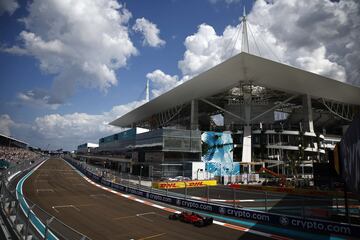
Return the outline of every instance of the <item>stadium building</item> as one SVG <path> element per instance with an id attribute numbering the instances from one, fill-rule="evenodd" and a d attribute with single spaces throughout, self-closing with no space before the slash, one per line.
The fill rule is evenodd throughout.
<path id="1" fill-rule="evenodd" d="M 110 123 L 115 126 L 134 129 L 140 127 L 150 131 L 137 134 L 127 149 L 131 151 L 133 168 L 147 166 L 150 175 L 155 176 L 183 175 L 191 169 L 193 162 L 204 163 L 196 170 L 213 176 L 234 175 L 241 173 L 254 173 L 262 166 L 282 174 L 289 176 L 311 173 L 313 164 L 327 161 L 327 152 L 332 150 L 360 109 L 360 88 L 322 76 L 253 55 L 246 52 L 242 52 L 156 98 L 135 109 Z"/>
<path id="2" fill-rule="evenodd" d="M 86 154 L 91 152 L 95 149 L 99 147 L 99 145 L 94 143 L 84 143 L 80 145 L 77 148 L 77 153 L 80 154 Z"/>
<path id="3" fill-rule="evenodd" d="M 262 168 L 273 174 L 291 177 L 298 176 L 313 177 L 315 164 L 329 161 L 327 154 L 333 150 L 336 143 L 340 141 L 350 123 L 360 111 L 360 88 L 319 75 L 250 54 L 247 30 L 248 26 L 245 8 L 241 21 L 242 31 L 241 53 L 210 69 L 113 121 L 111 125 L 132 129 L 119 135 L 131 135 L 130 140 L 125 137 L 113 137 L 100 139 L 99 151 L 107 151 L 108 146 L 118 146 L 116 151 L 124 153 L 130 161 L 130 171 L 135 174 L 142 170 L 149 176 L 162 177 L 185 176 L 198 178 L 222 176 L 235 176 L 256 173 Z M 147 83 L 147 101 L 149 98 L 149 84 Z M 137 128 L 148 129 L 148 131 L 138 132 Z"/>

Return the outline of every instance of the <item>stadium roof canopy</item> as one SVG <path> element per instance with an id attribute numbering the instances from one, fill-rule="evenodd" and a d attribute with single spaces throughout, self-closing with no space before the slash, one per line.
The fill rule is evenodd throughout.
<path id="1" fill-rule="evenodd" d="M 205 98 L 225 91 L 233 87 L 238 86 L 240 82 L 251 82 L 251 84 L 285 92 L 295 94 L 307 94 L 315 98 L 322 98 L 338 102 L 357 105 L 360 103 L 360 88 L 355 86 L 309 72 L 243 52 L 206 71 L 139 107 L 122 116 L 110 123 L 112 125 L 122 127 L 128 127 L 135 122 L 141 121 L 152 116 L 152 115 L 176 106 L 189 102 L 194 99 Z"/>
<path id="2" fill-rule="evenodd" d="M 27 145 L 29 144 L 25 142 L 14 138 L 0 133 L 0 137 L 4 139 L 8 139 L 8 140 L 20 143 L 26 145 Z"/>

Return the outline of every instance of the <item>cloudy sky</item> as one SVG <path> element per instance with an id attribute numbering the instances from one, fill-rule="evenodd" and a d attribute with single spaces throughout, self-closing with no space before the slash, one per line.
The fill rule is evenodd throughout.
<path id="1" fill-rule="evenodd" d="M 134 0 L 123 1 L 109 0 L 31 0 L 0 0 L 0 132 L 25 141 L 31 145 L 45 148 L 49 144 L 51 149 L 65 148 L 71 150 L 83 142 L 97 142 L 98 138 L 121 130 L 106 124 L 119 116 L 144 103 L 144 91 L 146 80 L 150 79 L 151 99 L 236 54 L 241 51 L 241 27 L 240 23 L 244 1 L 236 0 Z M 250 53 L 254 54 L 320 74 L 351 84 L 360 85 L 360 5 L 357 0 L 317 0 L 309 1 L 287 0 L 245 0 L 249 26 Z"/>

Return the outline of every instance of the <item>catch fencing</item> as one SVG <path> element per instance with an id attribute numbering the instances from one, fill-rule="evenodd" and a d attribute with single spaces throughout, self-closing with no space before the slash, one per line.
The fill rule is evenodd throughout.
<path id="1" fill-rule="evenodd" d="M 149 179 L 137 178 L 133 176 L 110 172 L 103 169 L 99 169 L 74 160 L 67 159 L 67 161 L 92 180 L 110 188 L 123 192 L 140 196 L 144 198 L 169 204 L 179 207 L 203 211 L 241 219 L 245 219 L 268 224 L 276 225 L 282 227 L 288 227 L 300 231 L 310 231 L 319 233 L 338 234 L 357 237 L 360 237 L 360 226 L 303 217 L 299 217 L 273 213 L 269 211 L 260 211 L 245 209 L 234 200 L 232 204 L 213 201 L 216 197 L 223 199 L 225 195 L 219 196 L 214 193 L 210 193 L 208 188 L 201 188 L 204 192 L 205 198 L 194 199 L 191 191 L 195 191 L 195 188 L 186 188 L 181 192 L 170 191 L 169 189 L 163 190 L 151 188 L 151 184 L 148 186 L 141 181 L 148 181 Z M 44 239 L 85 240 L 90 238 L 76 231 L 45 211 L 45 210 L 25 197 L 21 191 L 22 187 L 17 184 L 18 188 L 11 189 L 12 182 L 1 181 L 1 210 L 12 225 L 13 230 L 17 233 L 18 237 L 24 239 L 31 235 L 33 239 Z M 24 170 L 18 169 L 15 173 L 21 171 L 22 176 L 21 180 L 25 181 L 27 174 L 29 177 L 34 169 L 29 172 L 29 168 Z M 234 199 L 238 199 L 235 195 Z"/>
<path id="2" fill-rule="evenodd" d="M 1 214 L 11 235 L 12 239 L 54 240 L 91 240 L 86 236 L 78 232 L 50 214 L 41 207 L 23 195 L 22 188 L 22 184 L 35 168 L 45 160 L 45 157 L 31 161 L 24 161 L 24 162 L 6 170 L 6 172 L 2 172 L 0 186 L 0 193 L 1 203 L 0 207 Z M 20 181 L 13 181 L 19 176 L 20 176 Z"/>
<path id="3" fill-rule="evenodd" d="M 156 189 L 144 185 L 141 181 L 148 181 L 141 178 L 137 179 L 125 173 L 126 179 L 123 174 L 121 178 L 116 173 L 80 162 L 68 159 L 69 162 L 85 175 L 94 181 L 111 188 L 146 198 L 180 207 L 204 211 L 242 219 L 246 219 L 268 224 L 275 225 L 281 227 L 288 227 L 298 231 L 309 231 L 317 233 L 333 234 L 337 234 L 360 237 L 360 225 L 343 223 L 312 218 L 305 216 L 306 210 L 301 211 L 303 215 L 300 217 L 266 211 L 266 204 L 264 208 L 265 211 L 253 210 L 241 206 L 237 201 L 236 195 L 238 190 L 230 189 L 231 193 L 235 195 L 230 203 L 213 201 L 211 197 L 221 199 L 224 195 L 220 196 L 216 194 L 211 195 L 208 188 L 203 188 L 205 198 L 201 197 L 194 198 L 190 191 L 196 191 L 194 194 L 198 193 L 199 189 L 193 188 L 189 188 L 181 190 L 186 192 L 175 192 L 168 189 L 164 190 Z"/>
<path id="4" fill-rule="evenodd" d="M 77 162 L 85 169 L 109 181 L 130 185 L 138 189 L 142 188 L 146 189 L 149 188 L 153 191 L 171 196 L 180 196 L 189 199 L 195 199 L 213 203 L 217 203 L 222 205 L 231 206 L 235 208 L 243 208 L 271 213 L 284 214 L 299 217 L 306 218 L 310 217 L 319 219 L 337 221 L 348 222 L 356 224 L 360 224 L 360 203 L 359 199 L 351 198 L 348 199 L 350 214 L 353 218 L 349 219 L 345 217 L 345 200 L 343 196 L 336 194 L 332 196 L 328 195 L 327 196 L 314 194 L 310 195 L 302 194 L 292 194 L 262 190 L 252 190 L 233 188 L 221 185 L 214 187 L 207 186 L 194 188 L 187 185 L 183 188 L 173 189 L 169 188 L 162 191 L 161 190 L 151 189 L 154 179 L 141 176 L 135 176 L 128 173 L 124 173 L 88 164 L 84 162 Z M 170 187 L 175 182 L 167 181 L 162 182 Z"/>

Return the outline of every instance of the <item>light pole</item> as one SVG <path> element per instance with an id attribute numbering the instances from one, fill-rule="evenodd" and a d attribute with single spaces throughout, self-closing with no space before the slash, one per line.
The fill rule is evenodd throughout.
<path id="1" fill-rule="evenodd" d="M 227 176 L 227 182 L 226 183 L 228 183 L 228 177 L 229 176 L 228 173 L 229 173 L 229 168 L 227 168 L 225 169 L 225 172 Z M 224 184 L 225 184 L 225 180 L 224 180 Z M 224 178 L 224 179 L 226 179 Z"/>
<path id="2" fill-rule="evenodd" d="M 222 173 L 222 164 L 220 161 L 220 180 L 223 185 L 224 183 Z"/>
<path id="3" fill-rule="evenodd" d="M 142 164 L 140 167 L 140 178 L 142 176 L 142 172 L 143 166 Z"/>
<path id="4" fill-rule="evenodd" d="M 141 185 L 141 179 L 142 173 L 143 165 L 140 166 L 140 170 L 139 183 L 139 189 Z"/>

